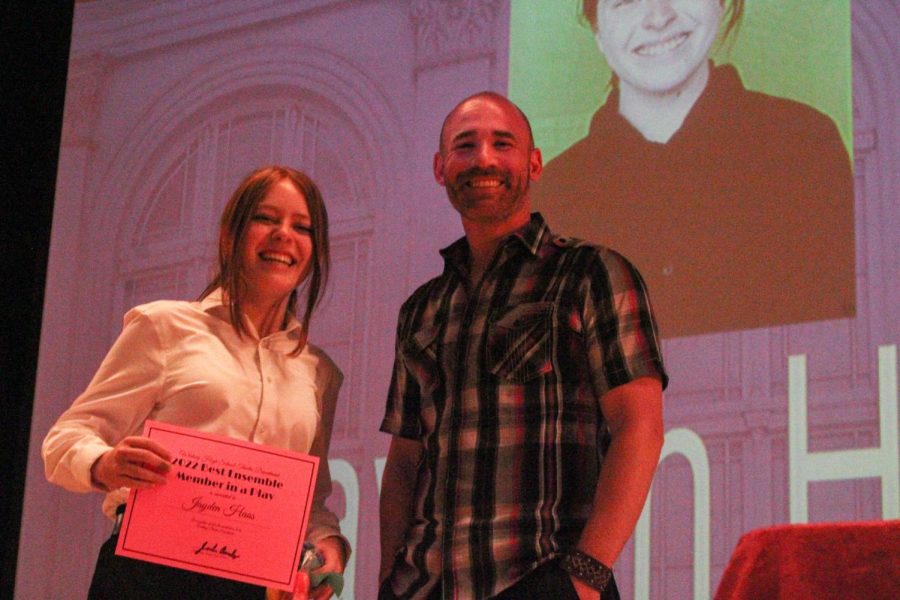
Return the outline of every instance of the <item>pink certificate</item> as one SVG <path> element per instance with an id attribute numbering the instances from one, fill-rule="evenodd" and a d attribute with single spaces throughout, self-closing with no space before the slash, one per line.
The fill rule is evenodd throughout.
<path id="1" fill-rule="evenodd" d="M 164 423 L 147 421 L 143 434 L 165 446 L 174 455 L 167 484 L 148 490 L 132 490 L 126 508 L 116 550 L 119 555 L 268 587 L 293 590 L 312 501 L 318 467 L 317 457 L 196 431 Z"/>

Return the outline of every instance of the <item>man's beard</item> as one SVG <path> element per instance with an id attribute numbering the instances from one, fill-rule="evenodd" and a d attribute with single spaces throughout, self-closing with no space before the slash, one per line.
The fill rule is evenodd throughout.
<path id="1" fill-rule="evenodd" d="M 526 199 L 530 184 L 530 167 L 517 178 L 510 171 L 474 168 L 459 174 L 446 188 L 449 200 L 455 209 L 465 218 L 472 221 L 486 223 L 501 222 L 507 219 L 517 211 Z M 477 177 L 498 177 L 501 181 L 500 190 L 493 190 L 490 198 L 484 198 L 485 191 L 469 187 L 468 182 Z"/>

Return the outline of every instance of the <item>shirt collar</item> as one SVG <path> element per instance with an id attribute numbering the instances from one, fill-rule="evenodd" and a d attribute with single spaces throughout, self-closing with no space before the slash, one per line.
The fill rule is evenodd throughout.
<path id="1" fill-rule="evenodd" d="M 223 292 L 221 288 L 217 288 L 212 292 L 200 301 L 200 309 L 204 312 L 226 321 L 230 321 L 229 308 L 224 302 L 223 297 Z M 301 330 L 301 322 L 291 313 L 288 317 L 288 322 L 284 330 L 276 332 L 269 337 L 280 336 L 284 336 L 292 340 L 298 340 Z M 252 323 L 247 322 L 249 332 L 253 332 L 255 337 L 255 330 Z"/>
<path id="2" fill-rule="evenodd" d="M 531 216 L 529 222 L 506 236 L 501 241 L 498 248 L 517 246 L 523 249 L 536 258 L 542 245 L 551 239 L 550 230 L 540 212 L 533 212 Z M 465 273 L 468 269 L 469 257 L 469 247 L 465 237 L 462 237 L 449 246 L 439 250 L 445 262 L 445 269 L 461 270 Z"/>

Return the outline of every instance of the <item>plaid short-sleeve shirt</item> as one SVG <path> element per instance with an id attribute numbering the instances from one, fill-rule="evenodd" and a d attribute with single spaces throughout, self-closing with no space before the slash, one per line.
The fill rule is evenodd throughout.
<path id="1" fill-rule="evenodd" d="M 632 264 L 609 249 L 553 235 L 539 214 L 533 214 L 529 224 L 503 240 L 481 281 L 472 289 L 467 281 L 468 247 L 464 238 L 443 250 L 445 271 L 418 289 L 400 308 L 395 364 L 381 431 L 422 442 L 426 453 L 418 474 L 413 520 L 388 581 L 395 594 L 403 598 L 424 598 L 439 584 L 442 598 L 483 599 L 501 592 L 543 562 L 576 543 L 590 511 L 598 475 L 610 437 L 598 401 L 610 389 L 645 375 L 666 380 L 657 333 L 644 283 Z"/>

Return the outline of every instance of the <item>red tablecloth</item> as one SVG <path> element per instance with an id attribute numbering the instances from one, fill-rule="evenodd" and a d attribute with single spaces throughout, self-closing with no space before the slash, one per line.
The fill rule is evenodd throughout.
<path id="1" fill-rule="evenodd" d="M 778 526 L 752 531 L 742 536 L 727 566 L 715 596 L 715 600 L 766 600 L 770 599 L 799 600 L 857 599 L 864 600 L 900 600 L 900 520 L 891 521 Z"/>

